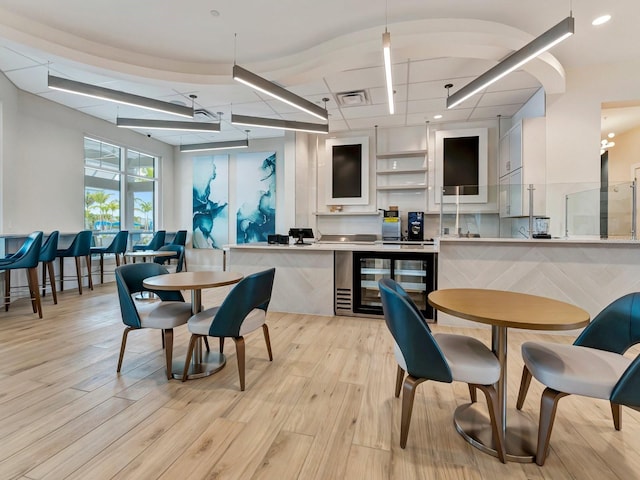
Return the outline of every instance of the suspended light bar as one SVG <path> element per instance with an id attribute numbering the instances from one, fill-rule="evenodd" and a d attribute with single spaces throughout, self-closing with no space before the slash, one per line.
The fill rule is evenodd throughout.
<path id="1" fill-rule="evenodd" d="M 276 129 L 328 134 L 329 128 L 328 124 L 317 124 L 304 122 L 274 119 L 241 115 L 232 114 L 231 123 L 237 125 L 242 125 Z"/>
<path id="2" fill-rule="evenodd" d="M 180 152 L 194 152 L 212 150 L 232 149 L 237 148 L 247 148 L 249 145 L 248 138 L 243 140 L 227 141 L 207 143 L 196 144 L 180 145 Z"/>
<path id="3" fill-rule="evenodd" d="M 392 116 L 395 110 L 394 105 L 394 97 L 392 77 L 392 73 L 390 36 L 389 32 L 385 31 L 382 36 L 383 42 L 383 53 L 385 70 L 385 74 L 387 90 L 388 101 L 389 107 L 389 112 Z"/>
<path id="4" fill-rule="evenodd" d="M 48 87 L 52 89 L 118 103 L 189 118 L 193 118 L 194 114 L 194 108 L 162 101 L 124 92 L 88 84 L 54 76 L 48 74 Z"/>
<path id="5" fill-rule="evenodd" d="M 121 128 L 171 130 L 187 131 L 210 132 L 220 132 L 220 123 L 196 122 L 175 121 L 165 120 L 135 119 L 137 118 L 124 118 L 118 117 L 116 120 L 116 125 Z"/>
<path id="6" fill-rule="evenodd" d="M 233 78 L 238 81 L 268 95 L 292 106 L 323 120 L 328 120 L 328 114 L 327 110 L 259 76 L 237 65 L 233 65 Z"/>
<path id="7" fill-rule="evenodd" d="M 510 55 L 495 66 L 447 98 L 447 108 L 453 108 L 483 89 L 520 67 L 526 63 L 559 43 L 574 33 L 574 18 L 569 16 L 519 50 Z"/>

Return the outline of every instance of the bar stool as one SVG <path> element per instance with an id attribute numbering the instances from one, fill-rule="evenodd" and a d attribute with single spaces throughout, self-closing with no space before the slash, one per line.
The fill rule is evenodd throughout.
<path id="1" fill-rule="evenodd" d="M 37 269 L 40 250 L 41 250 L 43 233 L 39 231 L 30 234 L 20 248 L 16 253 L 0 260 L 0 270 L 5 271 L 5 311 L 8 311 L 10 300 L 10 288 L 11 270 L 18 269 L 26 269 L 32 307 L 34 313 L 38 313 L 40 319 L 42 316 L 42 312 L 37 273 Z"/>
<path id="2" fill-rule="evenodd" d="M 166 230 L 160 230 L 155 233 L 152 239 L 148 244 L 144 245 L 134 245 L 132 249 L 134 251 L 153 250 L 157 250 L 165 244 Z"/>
<path id="3" fill-rule="evenodd" d="M 178 230 L 175 235 L 171 243 L 167 244 L 170 245 L 174 245 L 185 246 L 186 242 L 187 234 L 187 230 Z"/>
<path id="4" fill-rule="evenodd" d="M 43 283 L 42 288 L 42 296 L 44 297 L 46 293 L 47 275 L 47 269 L 49 274 L 49 281 L 54 302 L 54 304 L 57 304 L 57 295 L 55 281 L 54 263 L 56 256 L 59 237 L 59 231 L 53 231 L 40 249 L 39 262 L 42 262 L 42 279 Z"/>
<path id="5" fill-rule="evenodd" d="M 56 256 L 60 259 L 60 291 L 64 291 L 64 258 L 69 257 L 74 257 L 76 265 L 76 274 L 78 285 L 78 292 L 82 295 L 82 286 L 80 258 L 84 256 L 88 274 L 88 287 L 93 291 L 93 284 L 91 276 L 91 251 L 92 231 L 85 230 L 78 233 L 75 237 L 72 243 L 67 249 L 57 250 Z"/>
<path id="6" fill-rule="evenodd" d="M 116 266 L 120 266 L 120 255 L 124 255 L 127 247 L 129 231 L 120 231 L 115 236 L 109 246 L 105 247 L 90 247 L 91 254 L 100 254 L 100 284 L 104 283 L 103 276 L 104 278 L 104 255 L 113 253 L 115 256 Z"/>

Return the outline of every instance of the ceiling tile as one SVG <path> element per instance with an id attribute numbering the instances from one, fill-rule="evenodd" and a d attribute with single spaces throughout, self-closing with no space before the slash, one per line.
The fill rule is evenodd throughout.
<path id="1" fill-rule="evenodd" d="M 480 107 L 505 105 L 516 104 L 525 104 L 537 90 L 537 88 L 528 88 L 530 89 L 510 90 L 506 91 L 488 92 L 481 95 L 477 106 Z"/>
<path id="2" fill-rule="evenodd" d="M 511 117 L 521 108 L 522 104 L 516 104 L 514 105 L 508 105 L 485 107 L 479 107 L 474 109 L 472 113 L 469 117 L 469 120 L 474 120 L 496 118 L 498 114 L 504 117 Z"/>

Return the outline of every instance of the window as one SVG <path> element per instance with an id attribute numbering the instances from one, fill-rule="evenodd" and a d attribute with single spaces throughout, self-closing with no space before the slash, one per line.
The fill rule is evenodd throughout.
<path id="1" fill-rule="evenodd" d="M 155 204 L 157 180 L 156 173 L 157 157 L 91 138 L 84 138 L 85 160 L 85 228 L 107 234 L 124 228 L 132 232 L 150 232 L 154 230 L 156 208 Z M 99 233 L 95 240 L 99 241 Z"/>

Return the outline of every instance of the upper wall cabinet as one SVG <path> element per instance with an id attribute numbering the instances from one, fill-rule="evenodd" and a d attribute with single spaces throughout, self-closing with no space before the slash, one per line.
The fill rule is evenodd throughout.
<path id="1" fill-rule="evenodd" d="M 522 119 L 500 138 L 499 147 L 499 170 L 501 191 L 500 200 L 500 210 L 501 216 L 514 217 L 529 215 L 529 185 L 533 187 L 533 215 L 545 215 L 546 155 L 546 123 L 544 117 Z M 519 199 L 514 203 L 513 198 Z M 511 194 L 505 195 L 505 191 Z"/>
<path id="2" fill-rule="evenodd" d="M 376 129 L 376 185 L 377 209 L 387 209 L 392 205 L 398 206 L 401 212 L 414 211 L 426 211 L 427 201 L 427 138 L 426 127 L 405 127 L 401 129 Z"/>

